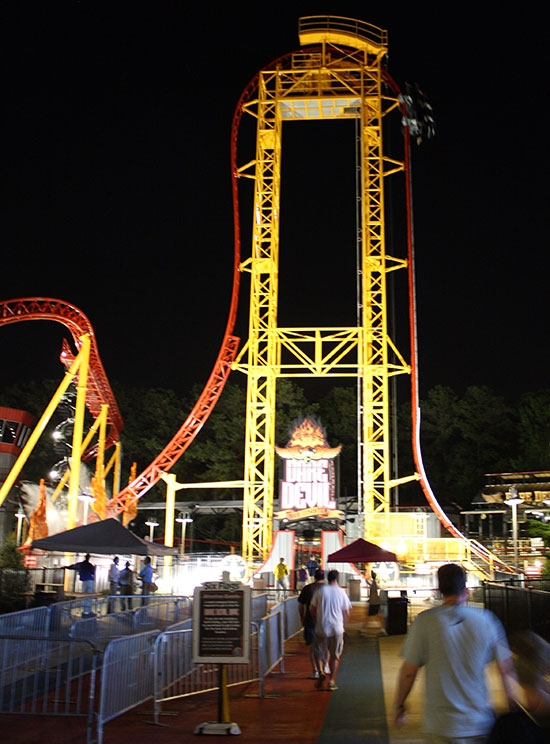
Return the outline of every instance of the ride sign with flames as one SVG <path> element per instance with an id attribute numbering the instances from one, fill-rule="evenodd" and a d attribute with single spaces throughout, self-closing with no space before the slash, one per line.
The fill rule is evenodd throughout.
<path id="1" fill-rule="evenodd" d="M 275 447 L 276 452 L 283 460 L 283 477 L 280 482 L 280 511 L 275 515 L 277 519 L 298 520 L 313 517 L 320 519 L 342 519 L 344 515 L 337 507 L 336 488 L 336 473 L 335 462 L 341 450 L 341 445 L 332 449 L 328 444 L 323 426 L 313 416 L 308 416 L 296 423 L 291 432 L 290 440 L 285 448 Z"/>

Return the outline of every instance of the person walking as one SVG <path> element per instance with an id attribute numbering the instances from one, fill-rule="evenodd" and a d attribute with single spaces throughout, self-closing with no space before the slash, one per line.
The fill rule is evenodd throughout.
<path id="1" fill-rule="evenodd" d="M 298 607 L 303 627 L 305 644 L 309 647 L 312 668 L 311 679 L 319 679 L 319 672 L 314 653 L 315 621 L 310 610 L 310 604 L 314 594 L 325 582 L 325 574 L 323 570 L 317 569 L 314 576 L 314 582 L 306 585 L 302 590 L 298 598 Z"/>
<path id="2" fill-rule="evenodd" d="M 384 621 L 381 612 L 381 603 L 379 587 L 377 583 L 377 575 L 373 570 L 371 573 L 371 581 L 369 587 L 368 615 L 367 626 L 367 632 L 371 624 L 371 620 L 376 622 L 378 629 L 378 635 L 388 635 L 384 626 Z"/>
<path id="3" fill-rule="evenodd" d="M 296 591 L 301 592 L 305 586 L 308 581 L 309 576 L 306 567 L 302 564 L 299 568 L 296 573 Z"/>
<path id="4" fill-rule="evenodd" d="M 285 599 L 288 586 L 287 576 L 289 575 L 289 570 L 285 562 L 285 558 L 281 556 L 279 564 L 276 565 L 274 571 L 274 575 L 276 583 L 276 587 L 279 601 L 283 600 Z"/>
<path id="5" fill-rule="evenodd" d="M 128 597 L 134 594 L 134 573 L 130 566 L 130 562 L 126 561 L 125 568 L 120 572 L 119 579 L 121 596 Z M 131 598 L 126 600 L 122 600 L 122 608 L 132 610 L 132 602 Z"/>
<path id="6" fill-rule="evenodd" d="M 339 574 L 337 570 L 330 570 L 327 576 L 328 584 L 320 587 L 314 594 L 310 603 L 310 610 L 315 620 L 315 657 L 319 674 L 316 686 L 321 690 L 326 677 L 325 670 L 325 663 L 328 658 L 329 672 L 328 691 L 337 690 L 336 679 L 344 647 L 344 630 L 351 608 L 351 603 L 346 593 L 338 584 Z"/>
<path id="7" fill-rule="evenodd" d="M 443 601 L 441 605 L 421 613 L 412 625 L 400 655 L 404 660 L 399 673 L 394 708 L 394 719 L 397 725 L 405 724 L 405 703 L 420 667 L 425 666 L 425 701 L 424 728 L 429 744 L 451 744 L 466 742 L 480 744 L 485 741 L 494 721 L 494 713 L 489 702 L 485 679 L 485 666 L 492 661 L 496 662 L 509 704 L 513 704 L 511 683 L 515 676 L 510 651 L 501 623 L 490 611 L 466 606 L 468 595 L 465 570 L 457 564 L 445 564 L 438 569 L 439 588 Z"/>
<path id="8" fill-rule="evenodd" d="M 522 631 L 513 635 L 510 642 L 514 653 L 514 663 L 522 693 L 522 702 L 515 711 L 507 713 L 498 719 L 490 733 L 487 744 L 547 744 L 550 740 L 550 644 L 532 631 Z"/>

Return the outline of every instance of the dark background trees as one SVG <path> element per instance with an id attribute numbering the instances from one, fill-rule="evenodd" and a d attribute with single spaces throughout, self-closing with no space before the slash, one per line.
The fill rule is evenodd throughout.
<path id="1" fill-rule="evenodd" d="M 541 469 L 550 467 L 550 389 L 525 394 L 517 401 L 507 401 L 486 386 L 471 386 L 460 392 L 444 386 L 435 386 L 422 399 L 421 441 L 425 467 L 434 492 L 443 504 L 467 507 L 484 483 L 484 473 Z M 325 427 L 330 445 L 343 444 L 340 467 L 342 495 L 353 497 L 356 493 L 356 383 L 334 385 L 319 393 L 290 379 L 279 379 L 277 392 L 276 443 L 285 446 L 294 420 L 309 414 L 318 416 Z M 200 392 L 198 386 L 182 397 L 170 389 L 126 387 L 116 381 L 113 386 L 125 423 L 122 439 L 123 454 L 122 485 L 126 484 L 132 463 L 137 462 L 138 473 L 152 461 L 182 424 Z M 173 469 L 179 482 L 238 480 L 243 476 L 246 391 L 244 379 L 236 377 L 225 388 L 217 406 L 194 442 Z M 2 396 L 1 404 L 27 410 L 38 418 L 54 391 L 57 383 L 47 380 L 9 387 Z M 240 513 L 215 516 L 196 515 L 193 529 L 194 539 L 240 541 Z M 36 482 L 46 475 L 57 458 L 52 448 L 51 430 L 58 419 L 54 420 L 23 471 L 22 478 Z M 399 411 L 399 476 L 412 473 L 410 407 L 406 402 Z M 178 499 L 192 504 L 207 499 L 241 499 L 240 490 L 219 488 L 210 490 L 179 490 Z M 425 505 L 424 498 L 416 482 L 400 488 L 400 504 L 405 505 Z M 159 483 L 143 499 L 161 503 L 165 497 L 164 483 Z M 152 512 L 140 511 L 134 526 L 139 533 L 147 534 L 143 525 Z M 154 514 L 161 524 L 157 536 L 163 528 L 163 513 Z"/>

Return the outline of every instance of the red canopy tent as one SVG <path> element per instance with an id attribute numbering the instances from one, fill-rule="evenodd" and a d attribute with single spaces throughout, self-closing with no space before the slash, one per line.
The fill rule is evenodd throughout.
<path id="1" fill-rule="evenodd" d="M 345 563 L 343 562 L 356 563 L 389 562 L 398 562 L 397 556 L 393 552 L 384 550 L 378 546 L 360 538 L 328 556 L 327 563 Z"/>

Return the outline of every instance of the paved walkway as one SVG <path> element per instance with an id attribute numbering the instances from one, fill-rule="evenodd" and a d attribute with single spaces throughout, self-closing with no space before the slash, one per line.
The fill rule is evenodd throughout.
<path id="1" fill-rule="evenodd" d="M 318 691 L 313 680 L 307 679 L 311 671 L 307 650 L 300 636 L 287 642 L 284 672 L 271 674 L 266 681 L 266 698 L 257 698 L 257 683 L 230 689 L 230 711 L 232 720 L 238 723 L 242 731 L 239 742 L 254 744 L 336 744 L 397 744 L 422 742 L 421 725 L 423 682 L 421 674 L 409 698 L 409 718 L 406 727 L 395 729 L 390 718 L 397 674 L 401 662 L 398 653 L 403 641 L 403 636 L 391 636 L 378 639 L 361 635 L 366 605 L 354 604 L 348 630 L 348 637 L 338 680 L 339 689 L 334 692 Z M 152 725 L 151 703 L 146 704 L 106 724 L 104 731 L 104 744 L 187 744 L 198 741 L 192 731 L 197 724 L 217 718 L 217 700 L 215 694 L 210 693 L 165 703 L 162 727 Z M 3 738 L 11 744 L 35 744 L 38 740 L 53 744 L 84 744 L 85 728 L 81 719 L 0 715 Z M 497 710 L 503 708 L 503 699 L 495 674 L 492 670 L 488 675 L 491 688 L 497 691 L 495 698 Z"/>

